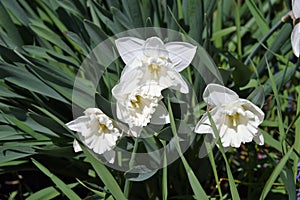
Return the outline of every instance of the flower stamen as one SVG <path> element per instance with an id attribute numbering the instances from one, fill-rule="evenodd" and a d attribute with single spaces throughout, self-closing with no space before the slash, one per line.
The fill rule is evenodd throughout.
<path id="1" fill-rule="evenodd" d="M 131 103 L 133 107 L 138 108 L 140 108 L 140 105 L 139 105 L 141 101 L 141 96 L 137 95 L 134 97 L 137 99 L 133 100 L 130 100 L 130 104 Z"/>
<path id="2" fill-rule="evenodd" d="M 239 117 L 239 113 L 235 113 L 232 115 L 227 115 L 232 122 L 232 124 L 235 128 L 237 126 L 237 122 Z"/>
<path id="3" fill-rule="evenodd" d="M 97 131 L 102 132 L 103 132 L 109 129 L 107 127 L 105 124 L 101 124 L 101 122 L 98 126 L 99 130 Z"/>
<path id="4" fill-rule="evenodd" d="M 161 67 L 158 65 L 153 63 L 149 65 L 148 68 L 150 71 L 150 72 L 154 74 L 154 79 L 157 79 L 158 77 L 158 71 L 159 71 Z"/>

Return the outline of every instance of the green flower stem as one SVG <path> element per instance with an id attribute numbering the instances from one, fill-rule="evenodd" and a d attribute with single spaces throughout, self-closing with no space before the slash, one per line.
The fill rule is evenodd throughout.
<path id="1" fill-rule="evenodd" d="M 164 151 L 163 163 L 162 176 L 162 198 L 163 200 L 167 200 L 168 196 L 168 187 L 167 170 L 167 159 L 166 152 Z M 162 141 L 162 143 L 164 147 L 164 149 L 165 149 L 166 143 L 166 141 Z"/>
<path id="2" fill-rule="evenodd" d="M 208 149 L 208 153 L 209 159 L 211 163 L 212 168 L 216 183 L 217 183 L 216 187 L 217 187 L 220 197 L 220 199 L 223 199 L 223 197 L 220 185 L 221 182 L 218 176 L 217 170 L 214 157 L 213 152 L 211 146 L 211 144 L 205 141 L 204 142 L 206 146 L 206 149 Z"/>
<path id="3" fill-rule="evenodd" d="M 135 157 L 138 146 L 138 142 L 139 138 L 137 137 L 135 140 L 135 142 L 132 153 L 132 156 L 129 162 L 129 169 L 132 169 L 134 165 L 135 161 Z M 124 194 L 127 199 L 129 196 L 130 191 L 132 184 L 132 182 L 127 179 L 125 180 L 124 189 Z"/>

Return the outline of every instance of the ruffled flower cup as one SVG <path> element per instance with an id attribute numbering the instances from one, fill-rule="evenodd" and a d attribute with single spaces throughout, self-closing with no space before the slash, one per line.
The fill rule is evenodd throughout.
<path id="1" fill-rule="evenodd" d="M 119 130 L 116 126 L 114 122 L 99 109 L 97 108 L 89 108 L 84 111 L 85 116 L 81 116 L 70 122 L 65 125 L 72 130 L 77 132 L 82 137 L 80 137 L 82 141 L 88 148 L 92 149 L 95 153 L 103 155 L 110 163 L 114 162 L 115 156 L 113 150 L 119 137 L 121 136 L 121 132 Z M 73 146 L 75 152 L 82 151 L 77 141 L 75 139 Z"/>
<path id="2" fill-rule="evenodd" d="M 208 105 L 211 109 L 209 112 L 214 122 L 219 133 L 219 136 L 223 147 L 234 147 L 238 148 L 243 143 L 251 142 L 253 140 L 260 145 L 264 145 L 264 140 L 263 135 L 259 132 L 258 127 L 262 122 L 264 118 L 264 114 L 261 109 L 249 101 L 245 99 L 240 99 L 238 95 L 233 91 L 223 86 L 215 84 L 208 84 L 203 94 L 203 99 Z M 195 132 L 201 134 L 212 134 L 215 139 L 217 139 L 212 127 L 207 112 L 202 117 L 198 123 L 195 128 Z"/>

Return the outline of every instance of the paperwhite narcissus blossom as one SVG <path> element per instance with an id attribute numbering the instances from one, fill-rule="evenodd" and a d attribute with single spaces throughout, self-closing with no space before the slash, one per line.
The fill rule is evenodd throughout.
<path id="1" fill-rule="evenodd" d="M 261 109 L 249 101 L 245 99 L 240 99 L 238 95 L 233 91 L 223 86 L 215 84 L 208 84 L 203 94 L 203 98 L 206 103 L 212 108 L 209 112 L 219 132 L 219 136 L 221 140 L 223 147 L 240 147 L 241 143 L 251 142 L 253 140 L 260 145 L 264 145 L 264 139 L 261 133 L 259 132 L 258 127 L 262 122 L 264 118 L 264 114 Z M 195 132 L 203 134 L 208 133 L 212 134 L 215 137 L 207 112 L 202 117 L 198 123 L 195 128 Z"/>
<path id="2" fill-rule="evenodd" d="M 119 129 L 115 127 L 114 122 L 99 109 L 97 108 L 89 108 L 84 111 L 85 116 L 81 116 L 70 122 L 66 124 L 68 128 L 79 133 L 84 144 L 98 154 L 102 154 L 110 163 L 114 162 L 114 154 L 110 151 L 116 146 L 116 142 L 121 135 Z M 81 150 L 79 145 L 75 139 L 73 146 L 76 153 Z"/>
<path id="3" fill-rule="evenodd" d="M 292 3 L 292 11 L 293 15 L 292 17 L 294 21 L 294 28 L 291 35 L 291 41 L 294 54 L 298 57 L 299 57 L 300 49 L 300 24 L 297 22 L 299 22 L 300 14 L 300 1 L 298 0 L 293 0 Z"/>
<path id="4" fill-rule="evenodd" d="M 138 85 L 142 85 L 148 82 L 155 82 L 163 88 L 171 88 L 179 91 L 183 93 L 188 93 L 188 86 L 179 73 L 181 71 L 187 67 L 191 63 L 196 51 L 196 46 L 183 42 L 171 42 L 164 44 L 160 38 L 156 37 L 152 37 L 144 40 L 133 37 L 123 37 L 115 41 L 119 53 L 126 65 L 121 76 L 121 82 L 130 82 L 133 78 L 137 80 Z"/>
<path id="5" fill-rule="evenodd" d="M 136 127 L 142 127 L 147 125 L 150 121 L 155 124 L 156 122 L 162 124 L 169 123 L 169 118 L 167 110 L 164 106 L 160 101 L 162 98 L 161 91 L 162 89 L 159 85 L 151 84 L 142 85 L 132 90 L 126 89 L 131 85 L 121 84 L 117 87 L 113 88 L 112 93 L 115 97 L 117 101 L 116 106 L 116 111 L 118 119 L 128 124 L 131 129 L 131 134 L 136 137 L 140 134 L 133 129 Z M 156 116 L 156 120 L 152 120 L 152 116 Z"/>
<path id="6" fill-rule="evenodd" d="M 175 89 L 183 93 L 188 93 L 188 87 L 186 83 L 179 73 L 191 63 L 196 51 L 196 47 L 188 43 L 182 42 L 170 42 L 165 44 L 157 37 L 152 37 L 145 40 L 132 37 L 124 37 L 116 40 L 116 46 L 122 58 L 126 65 L 121 75 L 120 82 L 112 89 L 112 93 L 117 101 L 117 118 L 128 124 L 131 129 L 133 135 L 137 137 L 137 133 L 132 129 L 145 126 L 150 122 L 154 124 L 161 124 L 168 123 L 169 119 L 167 111 L 163 104 L 159 101 L 162 99 L 161 91 L 167 88 Z"/>

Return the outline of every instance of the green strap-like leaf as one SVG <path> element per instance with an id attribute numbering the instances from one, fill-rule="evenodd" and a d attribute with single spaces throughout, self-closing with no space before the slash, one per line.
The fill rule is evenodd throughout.
<path id="1" fill-rule="evenodd" d="M 46 175 L 53 181 L 56 185 L 69 199 L 74 200 L 81 200 L 81 199 L 72 189 L 56 176 L 50 172 L 47 168 L 37 161 L 33 159 L 32 158 L 32 162 Z"/>
<path id="2" fill-rule="evenodd" d="M 105 165 L 95 158 L 89 151 L 89 150 L 82 146 L 82 148 L 89 162 L 90 162 L 97 174 L 115 198 L 119 200 L 126 200 L 126 198 L 122 192 L 118 184 L 112 175 L 109 171 L 105 166 Z"/>
<path id="3" fill-rule="evenodd" d="M 180 146 L 178 141 L 176 141 L 176 147 L 179 154 L 183 163 L 185 170 L 188 176 L 189 181 L 193 191 L 197 199 L 206 200 L 208 200 L 208 198 L 203 188 L 199 182 L 193 171 L 186 160 L 181 151 Z M 169 99 L 168 101 L 168 108 L 170 119 L 171 126 L 175 139 L 179 140 L 178 139 L 177 131 L 175 123 L 171 106 L 170 101 Z"/>
<path id="4" fill-rule="evenodd" d="M 282 171 L 286 163 L 290 157 L 292 153 L 294 148 L 293 147 L 289 149 L 289 150 L 281 160 L 275 168 L 265 185 L 261 194 L 260 199 L 260 200 L 264 200 L 272 187 L 273 183 L 274 183 L 278 176 Z"/>

